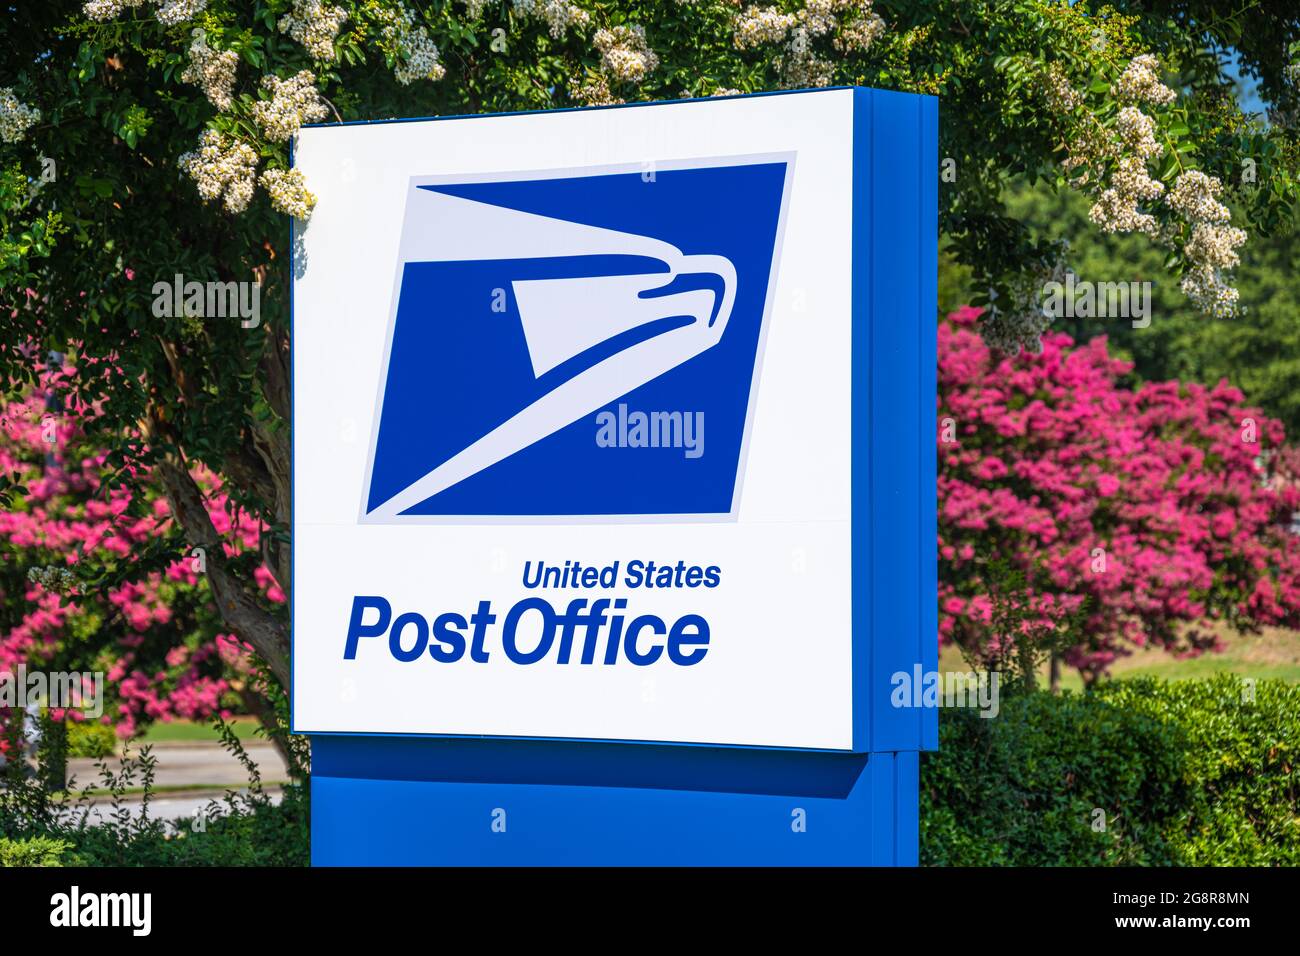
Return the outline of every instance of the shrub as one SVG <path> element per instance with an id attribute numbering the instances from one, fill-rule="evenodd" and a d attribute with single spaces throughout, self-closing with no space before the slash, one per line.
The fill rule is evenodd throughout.
<path id="1" fill-rule="evenodd" d="M 157 762 L 147 745 L 134 756 L 118 756 L 116 771 L 107 759 L 96 763 L 99 779 L 84 787 L 54 792 L 47 785 L 43 751 L 34 772 L 15 761 L 10 763 L 0 784 L 0 866 L 74 865 L 83 866 L 305 866 L 309 862 L 309 791 L 301 751 L 289 752 L 297 783 L 283 786 L 278 804 L 265 790 L 257 768 L 228 724 L 217 722 L 223 743 L 244 765 L 250 778 L 244 792 L 228 791 L 223 799 L 211 800 L 193 819 L 162 820 L 149 810 L 158 793 L 155 784 Z"/>
<path id="2" fill-rule="evenodd" d="M 55 867 L 64 865 L 64 855 L 73 846 L 69 841 L 46 837 L 34 837 L 27 839 L 12 840 L 0 837 L 0 867 Z"/>
<path id="3" fill-rule="evenodd" d="M 1252 702 L 1240 677 L 1221 675 L 1209 681 L 1164 682 L 1151 679 L 1112 682 L 1085 694 L 1030 693 L 1004 699 L 999 717 L 987 720 L 970 711 L 946 711 L 940 722 L 940 751 L 923 757 L 921 785 L 921 862 L 931 865 L 1275 865 L 1300 863 L 1300 812 L 1295 765 L 1300 726 L 1300 688 L 1277 681 L 1258 681 Z"/>
<path id="4" fill-rule="evenodd" d="M 112 756 L 116 752 L 117 736 L 112 726 L 88 721 L 71 721 L 67 722 L 67 757 L 103 758 Z"/>
<path id="5" fill-rule="evenodd" d="M 961 308 L 938 327 L 939 392 L 938 497 L 940 635 L 969 652 L 986 653 L 990 633 L 996 635 L 991 593 L 999 589 L 988 558 L 998 554 L 1026 576 L 1019 604 L 1048 623 L 1073 612 L 1083 615 L 1083 628 L 1062 658 L 1091 681 L 1136 647 L 1159 646 L 1180 654 L 1217 649 L 1222 623 L 1247 634 L 1263 624 L 1300 628 L 1300 550 L 1288 527 L 1300 504 L 1295 458 L 1281 424 L 1247 405 L 1241 392 L 1224 382 L 1212 386 L 1174 382 L 1128 385 L 1129 365 L 1111 356 L 1104 337 L 1076 347 L 1064 333 L 1044 335 L 1041 352 L 1009 357 L 990 351 L 973 328 L 979 312 Z"/>

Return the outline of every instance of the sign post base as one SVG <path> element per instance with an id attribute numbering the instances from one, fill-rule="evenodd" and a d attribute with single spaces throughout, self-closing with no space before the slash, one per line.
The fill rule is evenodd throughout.
<path id="1" fill-rule="evenodd" d="M 313 736 L 312 855 L 313 865 L 505 865 L 916 865 L 918 854 L 918 752 L 856 754 L 720 747 L 467 738 L 395 738 Z"/>

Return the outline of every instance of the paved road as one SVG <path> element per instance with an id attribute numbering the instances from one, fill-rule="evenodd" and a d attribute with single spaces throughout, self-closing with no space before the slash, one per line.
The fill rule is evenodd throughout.
<path id="1" fill-rule="evenodd" d="M 168 830 L 174 832 L 176 828 L 173 821 L 180 817 L 191 821 L 190 826 L 195 826 L 194 820 L 207 813 L 209 805 L 215 798 L 221 804 L 227 791 L 207 791 L 182 794 L 171 794 L 151 800 L 148 811 L 149 818 L 166 821 Z M 91 802 L 87 819 L 89 825 L 100 825 L 115 812 L 110 800 L 101 798 Z M 134 817 L 138 817 L 143 813 L 139 798 L 123 798 L 121 806 Z M 81 811 L 67 811 L 62 815 L 67 822 L 76 824 L 81 818 Z M 279 788 L 266 787 L 265 791 L 273 803 L 279 803 L 281 796 Z"/>
<path id="2" fill-rule="evenodd" d="M 199 744 L 155 745 L 152 754 L 157 760 L 154 783 L 158 787 L 224 788 L 247 786 L 249 781 L 248 773 L 236 757 L 217 744 Z M 284 763 L 273 746 L 259 742 L 245 743 L 246 751 L 261 773 L 263 784 L 284 782 L 289 778 Z M 74 758 L 69 761 L 68 773 L 75 781 L 75 787 L 100 786 L 100 776 L 93 758 Z M 108 767 L 116 773 L 121 769 L 117 759 L 108 759 Z"/>
<path id="3" fill-rule="evenodd" d="M 221 800 L 228 791 L 246 792 L 249 781 L 248 773 L 238 759 L 216 743 L 177 743 L 153 746 L 152 754 L 157 760 L 153 786 L 172 790 L 154 796 L 149 807 L 150 817 L 168 820 L 178 817 L 194 817 L 214 799 Z M 278 785 L 289 780 L 285 764 L 273 746 L 260 742 L 246 742 L 245 750 L 260 772 L 264 788 L 276 803 L 280 798 Z M 93 758 L 73 758 L 69 762 L 68 772 L 75 792 L 88 787 L 102 788 L 102 779 Z M 99 824 L 112 812 L 111 797 L 92 797 L 89 823 Z M 127 795 L 121 804 L 134 815 L 142 812 L 138 795 Z M 121 771 L 120 761 L 113 757 L 106 762 L 115 775 Z M 139 772 L 130 786 L 140 787 Z M 175 792 L 175 788 L 187 788 L 182 792 Z"/>

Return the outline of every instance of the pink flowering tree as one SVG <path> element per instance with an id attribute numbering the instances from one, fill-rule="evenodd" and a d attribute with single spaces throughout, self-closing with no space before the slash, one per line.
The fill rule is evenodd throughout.
<path id="1" fill-rule="evenodd" d="M 1282 425 L 1245 404 L 1242 393 L 1224 383 L 1212 386 L 1172 382 L 1125 386 L 1129 365 L 1110 356 L 1104 336 L 1076 349 L 1066 334 L 1045 335 L 1042 351 L 1009 357 L 989 350 L 975 330 L 980 310 L 968 308 L 952 314 L 939 330 L 939 518 L 941 639 L 975 650 L 1016 637 L 987 633 L 994 613 L 989 563 L 996 557 L 1018 568 L 1025 582 L 1024 605 L 1044 621 L 1076 613 L 1082 620 L 1062 658 L 1090 680 L 1132 649 L 1154 644 L 1178 653 L 1199 653 L 1216 646 L 1215 621 L 1249 632 L 1264 624 L 1300 626 L 1300 537 L 1287 527 L 1300 507 L 1294 452 L 1284 448 Z"/>
<path id="2" fill-rule="evenodd" d="M 51 671 L 103 672 L 107 699 L 102 718 L 126 738 L 156 720 L 199 719 L 234 708 L 267 713 L 247 647 L 223 629 L 204 576 L 208 554 L 186 545 L 172 519 L 167 500 L 144 472 L 131 484 L 107 485 L 107 454 L 85 438 L 99 412 L 70 398 L 79 369 L 35 362 L 35 384 L 21 399 L 0 404 L 0 472 L 8 486 L 0 521 L 0 671 L 16 671 L 19 665 Z M 193 476 L 227 561 L 248 563 L 261 600 L 271 607 L 285 599 L 258 555 L 259 527 L 248 515 L 233 506 L 216 477 L 197 469 Z M 82 718 L 72 709 L 68 719 Z"/>

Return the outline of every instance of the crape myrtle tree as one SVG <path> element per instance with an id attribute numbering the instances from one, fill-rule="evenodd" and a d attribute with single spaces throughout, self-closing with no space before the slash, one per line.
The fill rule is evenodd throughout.
<path id="1" fill-rule="evenodd" d="M 64 673 L 101 672 L 104 686 L 84 685 L 82 705 L 66 711 L 69 720 L 100 719 L 128 738 L 154 720 L 201 719 L 234 707 L 271 718 L 244 645 L 223 630 L 202 581 L 207 555 L 197 547 L 161 568 L 133 568 L 136 556 L 154 537 L 168 535 L 169 503 L 155 486 L 121 484 L 101 495 L 105 453 L 86 437 L 94 432 L 95 408 L 58 401 L 62 379 L 79 373 L 56 358 L 33 359 L 38 382 L 20 401 L 0 401 L 0 468 L 15 484 L 0 517 L 0 670 L 17 674 L 19 666 Z M 223 540 L 223 558 L 246 564 L 264 600 L 272 604 L 284 601 L 258 557 L 259 530 L 254 516 L 229 510 L 219 479 L 204 470 L 194 470 L 212 521 Z M 68 568 L 68 560 L 101 569 L 106 582 L 98 588 Z M 56 720 L 65 717 L 65 707 L 50 701 Z M 144 495 L 143 507 L 132 508 L 134 495 Z M 4 756 L 7 735 L 0 735 L 0 756 Z"/>
<path id="2" fill-rule="evenodd" d="M 1087 195 L 1093 229 L 1137 233 L 1167 253 L 1166 267 L 1209 321 L 1222 321 L 1241 309 L 1230 272 L 1248 238 L 1288 221 L 1295 190 L 1298 13 L 1292 2 L 1244 2 L 1230 13 L 1214 2 L 1135 2 L 785 0 L 752 6 L 729 0 L 406 0 L 12 0 L 0 14 L 0 382 L 13 393 L 33 387 L 35 357 L 53 348 L 69 355 L 64 400 L 98 409 L 89 426 L 105 450 L 100 493 L 156 481 L 172 519 L 138 549 L 133 573 L 164 569 L 197 546 L 209 555 L 205 579 L 225 630 L 252 646 L 280 682 L 289 681 L 289 634 L 284 605 L 267 601 L 248 561 L 226 558 L 199 473 L 218 476 L 229 506 L 256 517 L 262 562 L 289 592 L 289 216 L 307 223 L 316 198 L 288 162 L 293 135 L 303 123 L 538 109 L 857 83 L 941 96 L 941 230 L 957 258 L 969 267 L 985 340 L 1002 349 L 1037 348 L 1046 320 L 1035 298 L 1044 278 L 1062 269 L 1062 249 L 1008 217 L 1000 197 L 1008 177 L 1023 177 Z M 168 308 L 156 288 L 179 274 L 186 282 L 259 283 L 257 317 L 219 317 L 196 307 Z M 1234 58 L 1275 110 L 1272 124 L 1242 115 L 1232 94 Z M 84 559 L 74 572 L 101 587 L 103 570 Z M 143 492 L 128 499 L 142 514 L 152 498 Z M 1242 211 L 1231 223 L 1225 201 Z"/>
<path id="3" fill-rule="evenodd" d="M 1282 445 L 1283 425 L 1245 402 L 1243 393 L 1224 382 L 1212 386 L 1148 381 L 1133 389 L 1122 384 L 1132 365 L 1111 356 L 1104 336 L 1076 349 L 1068 334 L 1045 333 L 1040 351 L 1010 357 L 989 349 L 974 330 L 979 311 L 965 307 L 940 324 L 938 344 L 940 634 L 986 665 L 1012 655 L 1027 658 L 1034 642 L 1061 630 L 1069 640 L 1065 647 L 1047 647 L 1054 661 L 1077 668 L 1089 684 L 1118 657 L 1145 646 L 1193 655 L 1219 646 L 1225 628 L 1251 633 L 1263 625 L 1300 626 L 1300 539 L 1288 525 L 1300 511 L 1296 448 Z M 999 562 L 1006 559 L 1018 576 L 1011 595 L 999 576 Z"/>

